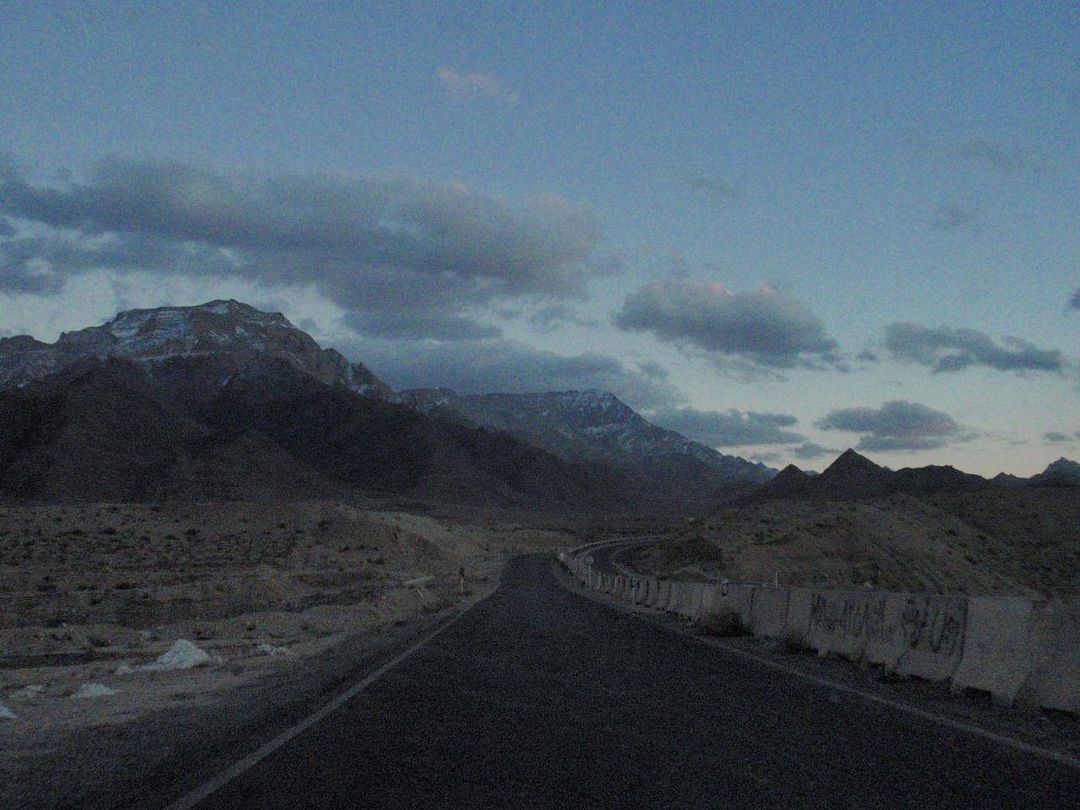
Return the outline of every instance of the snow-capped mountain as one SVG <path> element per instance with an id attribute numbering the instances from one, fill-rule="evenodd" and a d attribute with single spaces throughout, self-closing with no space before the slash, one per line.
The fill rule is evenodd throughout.
<path id="1" fill-rule="evenodd" d="M 65 333 L 51 345 L 24 335 L 0 340 L 0 389 L 21 386 L 68 367 L 88 361 L 122 358 L 136 361 L 154 377 L 173 372 L 173 366 L 201 363 L 202 383 L 220 385 L 258 360 L 279 359 L 322 382 L 343 386 L 356 394 L 386 398 L 392 391 L 360 363 L 350 363 L 334 349 L 322 349 L 312 337 L 294 326 L 281 313 L 266 313 L 234 300 L 219 300 L 192 307 L 168 307 L 123 311 L 104 325 Z"/>
<path id="2" fill-rule="evenodd" d="M 484 426 L 508 432 L 571 461 L 605 463 L 654 483 L 670 487 L 688 486 L 699 493 L 733 483 L 758 484 L 770 478 L 776 471 L 735 456 L 728 456 L 678 433 L 655 426 L 612 394 L 593 390 L 543 393 L 460 395 L 446 389 L 416 389 L 398 394 L 398 400 L 422 411 L 466 419 Z"/>

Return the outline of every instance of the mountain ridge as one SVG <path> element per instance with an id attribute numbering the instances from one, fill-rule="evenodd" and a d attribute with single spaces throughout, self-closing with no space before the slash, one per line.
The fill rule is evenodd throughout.
<path id="1" fill-rule="evenodd" d="M 991 479 L 958 470 L 950 465 L 930 465 L 893 471 L 877 464 L 849 448 L 821 473 L 811 477 L 794 465 L 789 465 L 770 481 L 764 484 L 756 494 L 760 497 L 826 498 L 840 499 L 876 497 L 900 493 L 912 495 L 920 495 L 938 492 L 964 492 L 996 487 L 1011 488 L 1026 486 L 1063 486 L 1080 485 L 1080 464 L 1063 458 L 1049 465 L 1045 471 L 1026 479 L 1001 473 Z"/>
<path id="2" fill-rule="evenodd" d="M 645 484 L 707 497 L 726 487 L 758 485 L 776 473 L 764 465 L 751 463 L 737 456 L 728 456 L 680 434 L 654 425 L 613 394 L 593 389 L 532 393 L 459 394 L 449 389 L 412 389 L 398 393 L 397 400 L 426 412 L 437 413 L 506 432 L 571 461 L 605 463 Z"/>

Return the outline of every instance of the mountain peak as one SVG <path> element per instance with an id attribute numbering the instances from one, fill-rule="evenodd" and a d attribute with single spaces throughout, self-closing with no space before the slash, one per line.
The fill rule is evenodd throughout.
<path id="1" fill-rule="evenodd" d="M 1056 480 L 1076 484 L 1080 483 L 1080 463 L 1062 457 L 1047 466 L 1043 472 L 1033 476 L 1032 481 L 1038 483 L 1048 483 Z"/>
<path id="2" fill-rule="evenodd" d="M 849 447 L 821 474 L 834 478 L 854 479 L 875 478 L 886 472 L 884 468 Z"/>

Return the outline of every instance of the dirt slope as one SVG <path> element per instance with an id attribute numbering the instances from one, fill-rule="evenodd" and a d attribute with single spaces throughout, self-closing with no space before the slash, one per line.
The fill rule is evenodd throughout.
<path id="1" fill-rule="evenodd" d="M 872 586 L 876 588 L 909 591 L 1066 595 L 1080 592 L 1080 500 L 1075 489 L 1026 489 L 942 494 L 920 498 L 904 495 L 853 501 L 773 500 L 722 510 L 706 521 L 698 522 L 637 561 L 642 570 L 685 576 L 713 577 L 839 588 Z"/>

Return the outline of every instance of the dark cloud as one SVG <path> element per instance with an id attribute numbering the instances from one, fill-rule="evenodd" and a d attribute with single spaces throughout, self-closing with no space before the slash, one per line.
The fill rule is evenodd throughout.
<path id="1" fill-rule="evenodd" d="M 721 363 L 733 360 L 761 369 L 771 369 L 840 367 L 836 342 L 827 336 L 824 326 L 804 305 L 768 286 L 752 293 L 732 293 L 721 285 L 670 280 L 649 284 L 628 295 L 621 310 L 614 315 L 614 324 L 625 331 L 647 331 L 662 339 L 702 350 L 712 359 Z"/>
<path id="2" fill-rule="evenodd" d="M 740 199 L 745 195 L 741 190 L 719 179 L 695 174 L 684 176 L 683 181 L 692 188 L 715 198 L 726 200 L 735 200 Z"/>
<path id="3" fill-rule="evenodd" d="M 870 451 L 913 450 L 936 449 L 958 441 L 964 441 L 972 438 L 972 434 L 964 429 L 948 415 L 920 404 L 900 400 L 887 402 L 879 409 L 864 407 L 834 410 L 815 425 L 822 430 L 836 430 L 864 434 L 857 445 L 858 449 Z"/>
<path id="4" fill-rule="evenodd" d="M 1078 289 L 1073 295 L 1070 299 L 1069 306 L 1073 309 L 1080 310 L 1080 289 Z"/>
<path id="5" fill-rule="evenodd" d="M 724 447 L 773 444 L 785 444 L 803 441 L 803 435 L 782 429 L 797 424 L 796 417 L 782 414 L 745 412 L 732 409 L 724 412 L 716 411 L 702 411 L 691 408 L 681 408 L 654 412 L 649 418 L 656 425 L 679 432 L 688 437 L 714 447 Z"/>
<path id="6" fill-rule="evenodd" d="M 98 267 L 192 274 L 242 276 L 273 284 L 312 284 L 380 335 L 421 322 L 429 315 L 458 325 L 424 331 L 469 336 L 491 331 L 478 323 L 467 329 L 460 324 L 490 302 L 522 296 L 564 298 L 582 294 L 590 277 L 611 273 L 610 265 L 590 261 L 600 230 L 592 212 L 550 195 L 515 206 L 453 185 L 398 178 L 343 178 L 323 176 L 253 177 L 227 174 L 185 164 L 111 159 L 100 164 L 87 180 L 58 188 L 32 185 L 8 162 L 0 164 L 0 213 L 35 225 L 38 232 L 51 225 L 51 235 L 4 243 L 0 284 L 27 286 L 27 267 L 45 262 L 61 275 Z M 386 327 L 398 314 L 400 323 Z"/>
<path id="7" fill-rule="evenodd" d="M 174 243 L 139 234 L 122 237 L 111 234 L 89 238 L 70 233 L 60 233 L 49 236 L 24 236 L 0 241 L 0 289 L 22 292 L 54 293 L 60 290 L 66 277 L 99 269 L 108 269 L 122 271 L 152 270 L 168 275 L 214 276 L 233 275 L 236 271 L 236 259 L 226 251 L 194 243 Z"/>
<path id="8" fill-rule="evenodd" d="M 880 363 L 880 358 L 876 353 L 869 349 L 865 349 L 856 355 L 856 359 L 864 362 L 873 363 Z"/>
<path id="9" fill-rule="evenodd" d="M 818 458 L 822 456 L 835 455 L 839 451 L 811 442 L 805 442 L 792 450 L 792 454 L 797 458 L 807 460 Z"/>
<path id="10" fill-rule="evenodd" d="M 638 364 L 637 367 L 642 373 L 651 378 L 660 380 L 668 378 L 669 374 L 668 370 L 655 361 L 646 361 Z"/>
<path id="11" fill-rule="evenodd" d="M 1058 443 L 1071 441 L 1072 438 L 1063 433 L 1055 431 L 1043 433 L 1043 439 L 1049 443 Z"/>
<path id="12" fill-rule="evenodd" d="M 951 204 L 940 206 L 936 209 L 931 225 L 933 229 L 945 232 L 953 232 L 962 230 L 974 224 L 976 220 L 976 214 L 974 209 Z"/>
<path id="13" fill-rule="evenodd" d="M 599 322 L 593 319 L 582 318 L 574 312 L 571 308 L 564 305 L 550 305 L 539 309 L 530 315 L 529 320 L 530 325 L 539 332 L 548 333 L 567 325 L 592 328 L 599 326 Z"/>
<path id="14" fill-rule="evenodd" d="M 893 359 L 921 364 L 932 368 L 935 373 L 956 371 L 973 366 L 981 366 L 1006 371 L 1043 371 L 1060 372 L 1064 366 L 1061 351 L 1040 349 L 1025 341 L 1011 337 L 1003 339 L 1003 345 L 996 344 L 986 333 L 971 329 L 944 327 L 930 328 L 911 323 L 893 323 L 885 328 L 885 344 Z"/>
<path id="15" fill-rule="evenodd" d="M 977 138 L 958 144 L 952 151 L 956 156 L 1002 172 L 1035 171 L 1046 171 L 1049 167 L 1048 163 L 1028 151 L 1009 146 L 984 138 Z"/>
<path id="16" fill-rule="evenodd" d="M 0 217 L 0 238 L 15 236 L 16 231 L 13 225 L 5 217 Z"/>
<path id="17" fill-rule="evenodd" d="M 434 344 L 418 341 L 402 345 L 375 341 L 357 341 L 351 345 L 337 345 L 343 353 L 363 362 L 395 389 L 422 387 L 448 387 L 461 393 L 524 392 L 594 389 L 612 392 L 636 409 L 670 408 L 682 401 L 682 396 L 663 379 L 648 375 L 629 367 L 610 357 L 590 353 L 568 356 L 537 350 L 517 342 L 499 340 Z"/>

